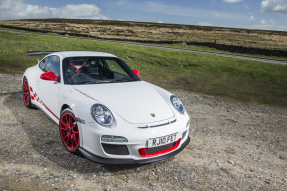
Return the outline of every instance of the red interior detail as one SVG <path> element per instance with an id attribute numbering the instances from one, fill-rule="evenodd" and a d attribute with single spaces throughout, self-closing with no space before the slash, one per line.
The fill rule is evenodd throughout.
<path id="1" fill-rule="evenodd" d="M 174 150 L 177 148 L 178 148 L 178 147 L 180 143 L 181 139 L 180 137 L 179 140 L 175 142 L 174 142 L 173 146 L 167 149 L 160 151 L 152 153 L 146 154 L 146 149 L 148 148 L 140 148 L 138 151 L 140 156 L 143 157 L 151 157 L 164 154 Z"/>
<path id="2" fill-rule="evenodd" d="M 68 149 L 72 150 L 76 150 L 79 144 L 79 132 L 77 122 L 72 114 L 68 113 L 64 113 L 61 118 L 60 123 L 60 131 L 63 142 Z"/>
<path id="3" fill-rule="evenodd" d="M 26 50 L 26 55 L 28 58 L 28 54 Z"/>
<path id="4" fill-rule="evenodd" d="M 44 80 L 55 81 L 59 81 L 59 77 L 57 76 L 52 72 L 47 72 L 42 74 L 41 74 L 40 78 Z"/>
<path id="5" fill-rule="evenodd" d="M 133 73 L 134 72 L 138 77 L 140 73 L 139 72 L 137 69 L 132 69 Z"/>
<path id="6" fill-rule="evenodd" d="M 82 72 L 81 68 L 88 62 L 83 63 L 85 64 L 82 64 L 78 69 L 70 60 L 70 65 L 74 68 L 77 73 L 78 73 Z"/>

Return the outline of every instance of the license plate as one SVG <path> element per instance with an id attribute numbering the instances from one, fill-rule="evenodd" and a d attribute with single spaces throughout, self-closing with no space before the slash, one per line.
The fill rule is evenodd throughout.
<path id="1" fill-rule="evenodd" d="M 155 138 L 149 139 L 148 142 L 148 148 L 153 147 L 155 147 L 163 145 L 177 141 L 176 140 L 176 133 L 171 135 Z"/>

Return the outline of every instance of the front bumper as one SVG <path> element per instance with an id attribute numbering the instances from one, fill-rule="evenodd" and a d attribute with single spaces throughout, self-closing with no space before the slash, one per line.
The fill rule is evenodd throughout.
<path id="1" fill-rule="evenodd" d="M 141 164 L 150 163 L 165 159 L 169 158 L 177 154 L 183 150 L 189 143 L 190 141 L 190 137 L 188 136 L 186 140 L 182 143 L 180 147 L 175 150 L 174 151 L 164 155 L 162 155 L 155 157 L 137 160 L 133 159 L 120 159 L 106 158 L 95 155 L 86 150 L 82 148 L 80 148 L 80 152 L 85 156 L 92 161 L 99 163 L 106 164 Z"/>

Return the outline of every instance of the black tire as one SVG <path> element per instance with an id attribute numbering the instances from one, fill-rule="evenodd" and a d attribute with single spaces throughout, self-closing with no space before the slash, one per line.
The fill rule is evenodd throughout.
<path id="1" fill-rule="evenodd" d="M 70 108 L 66 108 L 61 112 L 61 116 L 59 120 L 59 127 L 60 137 L 62 141 L 63 144 L 68 151 L 75 154 L 79 154 L 80 153 L 79 149 L 80 145 L 80 134 L 78 125 L 75 117 L 72 110 Z"/>
<path id="2" fill-rule="evenodd" d="M 26 77 L 24 77 L 23 80 L 22 88 L 22 92 L 23 100 L 24 104 L 26 107 L 31 109 L 32 107 L 31 98 L 30 91 L 29 87 L 30 89 L 28 81 Z"/>

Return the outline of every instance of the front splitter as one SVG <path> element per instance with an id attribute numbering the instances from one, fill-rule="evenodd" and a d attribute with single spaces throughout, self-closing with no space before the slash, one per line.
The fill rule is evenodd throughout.
<path id="1" fill-rule="evenodd" d="M 169 154 L 161 155 L 156 157 L 138 160 L 130 159 L 120 159 L 106 158 L 95 155 L 86 150 L 82 148 L 79 148 L 80 152 L 89 159 L 94 162 L 105 164 L 141 164 L 150 163 L 158 161 L 169 158 L 177 154 L 183 150 L 189 143 L 190 141 L 190 137 L 188 137 L 185 142 L 181 145 L 181 147 L 172 152 L 168 153 Z"/>

